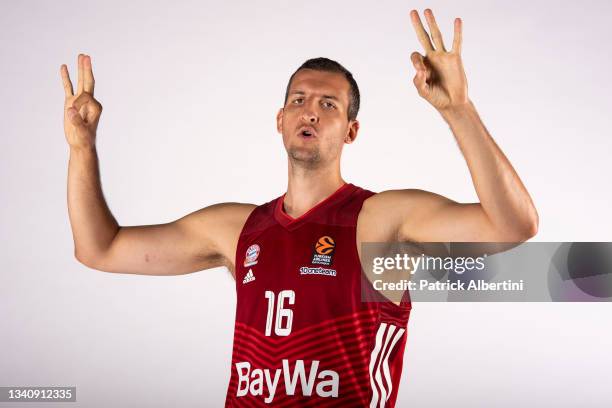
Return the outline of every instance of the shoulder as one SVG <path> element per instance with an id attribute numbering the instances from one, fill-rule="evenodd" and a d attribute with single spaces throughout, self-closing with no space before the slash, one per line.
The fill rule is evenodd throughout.
<path id="1" fill-rule="evenodd" d="M 435 207 L 454 202 L 441 195 L 427 191 L 418 189 L 399 189 L 397 190 L 389 190 L 374 194 L 363 202 L 362 212 L 365 217 L 378 216 L 384 215 L 388 218 L 398 213 L 404 213 L 407 211 L 426 211 L 433 206 Z"/>
<path id="2" fill-rule="evenodd" d="M 216 226 L 230 228 L 243 224 L 251 213 L 257 206 L 253 204 L 245 203 L 228 202 L 226 203 L 221 203 L 208 206 L 194 212 L 185 217 L 185 222 L 191 226 L 198 228 L 203 226 L 212 227 Z"/>
<path id="3" fill-rule="evenodd" d="M 426 212 L 432 210 L 449 201 L 444 197 L 435 193 L 419 189 L 399 189 L 384 191 L 373 195 L 364 201 L 358 220 L 357 228 L 360 241 L 367 241 L 386 242 L 399 240 L 400 230 L 408 218 L 417 219 L 426 216 Z"/>
<path id="4" fill-rule="evenodd" d="M 397 205 L 420 204 L 431 203 L 445 198 L 438 194 L 429 191 L 418 189 L 394 189 L 376 193 L 364 201 L 364 206 L 373 211 L 387 209 Z"/>
<path id="5" fill-rule="evenodd" d="M 233 257 L 240 234 L 251 213 L 258 207 L 254 204 L 244 203 L 229 202 L 211 205 L 198 210 L 191 213 L 179 220 L 183 226 L 198 243 L 204 246 L 213 248 L 215 252 L 223 256 L 226 260 L 226 264 L 229 268 L 233 263 Z"/>
<path id="6" fill-rule="evenodd" d="M 179 220 L 180 223 L 194 235 L 222 245 L 237 239 L 243 227 L 251 213 L 258 207 L 253 204 L 228 202 L 211 205 L 191 213 Z"/>

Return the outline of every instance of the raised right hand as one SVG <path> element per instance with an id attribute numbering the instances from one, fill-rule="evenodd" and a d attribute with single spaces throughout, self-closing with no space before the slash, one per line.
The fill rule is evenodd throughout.
<path id="1" fill-rule="evenodd" d="M 102 105 L 93 97 L 94 91 L 94 80 L 90 56 L 79 53 L 78 60 L 78 82 L 76 95 L 74 94 L 72 83 L 69 76 L 67 66 L 63 64 L 60 70 L 65 92 L 64 115 L 64 130 L 67 141 L 71 148 L 93 148 L 95 145 L 95 140 L 97 127 L 102 110 Z"/>

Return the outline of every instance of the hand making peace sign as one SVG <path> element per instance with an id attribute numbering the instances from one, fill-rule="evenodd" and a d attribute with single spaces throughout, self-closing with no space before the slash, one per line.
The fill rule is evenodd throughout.
<path id="1" fill-rule="evenodd" d="M 97 126 L 102 110 L 102 105 L 93 97 L 94 91 L 94 80 L 91 62 L 91 58 L 87 55 L 79 54 L 78 59 L 78 78 L 77 91 L 76 96 L 73 91 L 73 86 L 69 76 L 67 66 L 63 64 L 60 70 L 65 92 L 64 115 L 64 129 L 66 138 L 71 148 L 91 148 L 95 146 L 95 139 Z"/>
<path id="2" fill-rule="evenodd" d="M 425 50 L 425 57 L 416 51 L 411 54 L 411 60 L 417 71 L 413 81 L 420 95 L 440 111 L 447 110 L 462 106 L 469 102 L 467 91 L 467 82 L 461 58 L 462 32 L 462 21 L 458 17 L 454 21 L 454 36 L 452 49 L 448 52 L 444 45 L 442 36 L 432 12 L 429 8 L 423 11 L 432 36 L 427 33 L 416 10 L 410 12 L 411 20 L 419 40 Z"/>

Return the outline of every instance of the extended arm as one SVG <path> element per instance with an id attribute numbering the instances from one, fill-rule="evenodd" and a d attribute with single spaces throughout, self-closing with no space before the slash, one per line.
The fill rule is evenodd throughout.
<path id="1" fill-rule="evenodd" d="M 61 72 L 65 90 L 64 129 L 70 149 L 70 158 L 68 172 L 68 207 L 75 248 L 75 257 L 82 263 L 92 268 L 108 272 L 159 275 L 170 275 L 183 274 L 217 266 L 227 266 L 232 272 L 237 241 L 243 225 L 254 206 L 249 204 L 228 203 L 211 206 L 197 211 L 170 223 L 140 226 L 120 226 L 111 213 L 104 198 L 101 187 L 97 152 L 95 146 L 96 130 L 102 107 L 93 97 L 94 83 L 90 57 L 79 54 L 79 76 L 77 94 L 73 95 L 73 90 L 66 65 L 62 65 Z"/>
<path id="2" fill-rule="evenodd" d="M 513 167 L 487 131 L 467 93 L 467 82 L 461 58 L 461 19 L 455 19 L 455 35 L 451 51 L 446 51 L 438 28 L 431 10 L 425 10 L 425 15 L 431 31 L 431 38 L 424 29 L 417 12 L 413 10 L 411 16 L 417 35 L 426 52 L 426 57 L 415 52 L 411 56 L 416 72 L 414 83 L 420 95 L 434 106 L 449 125 L 466 161 L 480 202 L 464 204 L 453 201 L 440 195 L 420 190 L 397 190 L 384 192 L 370 198 L 364 206 L 365 213 L 376 219 L 390 219 L 382 231 L 380 226 L 379 240 L 389 240 L 431 242 L 459 241 L 521 242 L 535 235 L 538 228 L 538 214 L 526 189 Z"/>

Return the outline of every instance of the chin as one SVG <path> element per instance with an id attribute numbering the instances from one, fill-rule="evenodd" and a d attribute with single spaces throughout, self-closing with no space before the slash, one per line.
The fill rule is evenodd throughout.
<path id="1" fill-rule="evenodd" d="M 288 149 L 288 154 L 291 159 L 296 162 L 311 166 L 316 164 L 320 162 L 321 157 L 318 149 L 298 147 L 293 147 Z"/>

